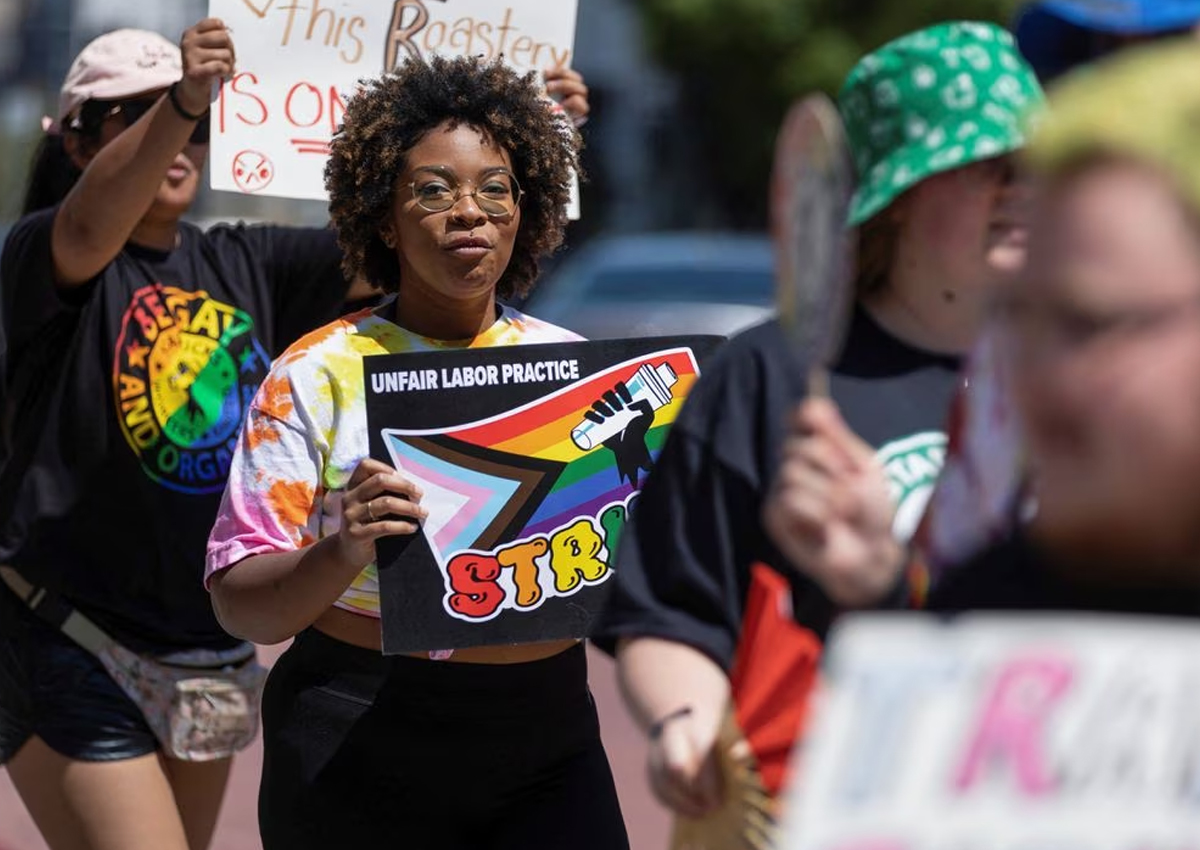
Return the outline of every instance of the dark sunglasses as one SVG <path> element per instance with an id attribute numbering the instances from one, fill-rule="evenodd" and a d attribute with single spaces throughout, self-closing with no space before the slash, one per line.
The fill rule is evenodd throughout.
<path id="1" fill-rule="evenodd" d="M 147 113 L 153 105 L 158 102 L 159 98 L 139 98 L 112 102 L 104 117 L 120 116 L 127 129 Z M 210 116 L 206 115 L 197 122 L 189 138 L 190 144 L 208 144 L 210 139 Z"/>

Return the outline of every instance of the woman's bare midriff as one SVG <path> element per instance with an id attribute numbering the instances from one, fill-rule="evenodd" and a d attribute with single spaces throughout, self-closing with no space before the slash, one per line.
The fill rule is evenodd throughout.
<path id="1" fill-rule="evenodd" d="M 514 664 L 535 661 L 554 656 L 573 646 L 577 641 L 570 639 L 550 642 L 509 646 L 476 647 L 456 650 L 449 660 L 453 662 L 485 664 Z M 352 613 L 339 608 L 329 608 L 314 624 L 314 628 L 332 638 L 363 648 L 378 651 L 382 651 L 380 621 L 372 617 Z M 429 659 L 428 653 L 408 653 L 411 657 Z"/>

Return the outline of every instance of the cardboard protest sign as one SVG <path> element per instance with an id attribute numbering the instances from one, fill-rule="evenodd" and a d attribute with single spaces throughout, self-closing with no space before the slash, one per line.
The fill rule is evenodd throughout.
<path id="1" fill-rule="evenodd" d="M 1182 850 L 1200 846 L 1200 625 L 1159 619 L 1091 616 L 973 615 L 948 624 L 924 615 L 860 615 L 838 628 L 828 650 L 828 689 L 818 703 L 787 808 L 784 850 Z"/>
<path id="2" fill-rule="evenodd" d="M 519 71 L 537 71 L 572 60 L 577 0 L 328 0 L 209 0 L 209 15 L 223 19 L 232 30 L 237 50 L 237 75 L 223 85 L 214 106 L 209 169 L 214 190 L 325 200 L 323 174 L 332 135 L 343 120 L 345 106 L 360 80 L 379 76 L 406 61 L 435 55 L 501 57 Z"/>
<path id="3" fill-rule="evenodd" d="M 718 337 L 679 337 L 500 347 L 365 357 L 364 363 L 371 456 L 396 468 L 420 486 L 429 515 L 419 536 L 381 539 L 377 544 L 384 649 L 388 654 L 584 637 L 606 594 L 604 584 L 611 578 L 617 545 L 640 486 L 699 372 L 700 363 L 719 343 Z"/>

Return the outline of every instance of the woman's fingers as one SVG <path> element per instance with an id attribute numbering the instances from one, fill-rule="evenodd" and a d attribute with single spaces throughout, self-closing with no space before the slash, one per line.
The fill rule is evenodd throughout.
<path id="1" fill-rule="evenodd" d="M 389 465 L 371 458 L 365 458 L 356 466 L 346 486 L 347 499 L 363 501 L 384 493 L 399 495 L 417 502 L 424 495 L 420 488 Z"/>
<path id="2" fill-rule="evenodd" d="M 590 109 L 588 97 L 589 91 L 581 74 L 575 70 L 559 65 L 544 72 L 547 93 L 556 99 L 562 107 L 572 118 L 577 126 L 582 125 L 587 119 Z"/>
<path id="3" fill-rule="evenodd" d="M 214 17 L 209 17 L 201 20 L 194 25 L 191 30 L 196 33 L 203 33 L 216 30 L 225 30 L 226 27 L 222 19 Z"/>
<path id="4" fill-rule="evenodd" d="M 376 523 L 389 518 L 398 518 L 404 520 L 424 521 L 428 516 L 428 511 L 417 503 L 413 501 L 395 496 L 381 495 L 368 500 L 361 506 L 365 521 Z"/>
<path id="5" fill-rule="evenodd" d="M 419 502 L 424 494 L 417 485 L 410 480 L 394 472 L 377 472 L 350 490 L 349 495 L 352 500 L 363 502 L 384 495 L 391 495 L 400 496 L 414 502 Z"/>
<path id="6" fill-rule="evenodd" d="M 366 528 L 370 537 L 376 539 L 391 536 L 411 536 L 419 532 L 420 526 L 417 522 L 396 520 L 382 520 L 370 524 Z"/>
<path id="7" fill-rule="evenodd" d="M 685 816 L 695 819 L 703 817 L 708 810 L 700 796 L 692 789 L 692 777 L 686 767 L 682 764 L 665 761 L 656 769 L 651 771 L 651 784 L 662 802 L 671 809 Z"/>
<path id="8" fill-rule="evenodd" d="M 348 491 L 354 489 L 374 475 L 381 473 L 396 473 L 395 469 L 387 464 L 368 457 L 360 461 L 353 471 L 346 487 Z"/>
<path id="9" fill-rule="evenodd" d="M 188 41 L 188 47 L 208 49 L 226 49 L 232 53 L 233 42 L 228 30 L 222 24 L 219 27 L 202 31 L 197 29 Z"/>
<path id="10" fill-rule="evenodd" d="M 651 780 L 660 799 L 672 809 L 688 817 L 699 818 L 711 811 L 720 802 L 719 779 L 714 793 L 711 777 L 704 776 L 708 761 L 697 748 L 692 721 L 683 718 L 667 726 L 654 746 L 651 758 Z"/>

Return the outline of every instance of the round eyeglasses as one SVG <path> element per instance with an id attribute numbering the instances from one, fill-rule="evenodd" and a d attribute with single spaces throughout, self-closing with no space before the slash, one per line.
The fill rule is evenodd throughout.
<path id="1" fill-rule="evenodd" d="M 471 196 L 479 209 L 492 218 L 510 217 L 518 206 L 522 193 L 515 176 L 506 172 L 499 172 L 486 178 L 472 191 L 466 191 L 463 186 L 445 177 L 437 176 L 422 177 L 409 184 L 418 207 L 430 212 L 443 212 L 449 210 L 464 197 Z"/>

